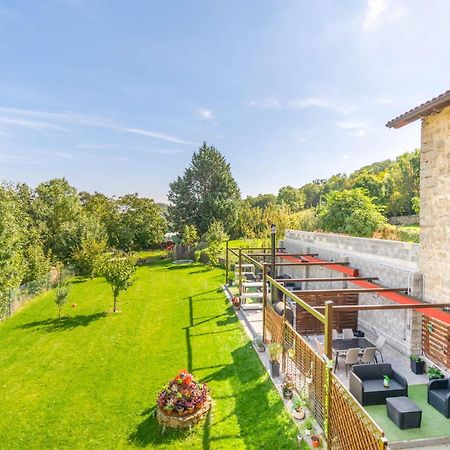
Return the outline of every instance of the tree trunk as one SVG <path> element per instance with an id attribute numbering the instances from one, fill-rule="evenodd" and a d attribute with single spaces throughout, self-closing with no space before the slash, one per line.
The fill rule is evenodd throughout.
<path id="1" fill-rule="evenodd" d="M 117 308 L 117 296 L 114 296 L 114 305 L 113 312 L 117 312 L 118 311 Z"/>

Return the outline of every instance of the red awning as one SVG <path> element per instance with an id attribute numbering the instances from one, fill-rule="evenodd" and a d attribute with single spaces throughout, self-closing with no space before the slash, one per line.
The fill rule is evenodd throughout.
<path id="1" fill-rule="evenodd" d="M 380 292 L 378 295 L 400 304 L 413 304 L 411 303 L 419 304 L 423 303 L 409 296 L 395 292 Z M 436 319 L 450 325 L 450 314 L 435 308 L 428 309 L 420 309 L 414 310 L 428 317 Z M 327 266 L 329 269 L 352 276 L 359 276 L 359 270 L 337 264 Z M 348 281 L 362 288 L 376 288 L 383 287 L 378 284 L 363 280 Z M 327 262 L 327 261 L 311 256 L 306 256 L 302 259 L 311 262 Z M 282 258 L 294 262 L 303 262 L 298 258 L 287 256 L 282 256 Z"/>

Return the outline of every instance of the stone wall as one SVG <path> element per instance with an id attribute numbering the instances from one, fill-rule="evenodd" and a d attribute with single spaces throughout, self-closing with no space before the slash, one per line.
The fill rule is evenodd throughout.
<path id="1" fill-rule="evenodd" d="M 360 238 L 326 233 L 318 233 L 287 230 L 283 244 L 289 253 L 317 253 L 320 259 L 335 261 L 348 261 L 351 267 L 358 269 L 360 276 L 367 277 L 373 276 L 380 278 L 376 282 L 387 287 L 401 287 L 410 288 L 413 296 L 417 298 L 422 298 L 421 276 L 418 272 L 419 244 L 373 239 Z M 389 344 L 405 354 L 415 353 L 421 349 L 421 314 L 410 311 L 394 310 L 390 311 L 368 311 L 359 313 L 358 327 L 372 335 L 384 335 Z M 282 272 L 296 278 L 309 277 L 325 278 L 332 277 L 340 277 L 344 275 L 324 266 L 298 267 L 282 267 Z M 347 287 L 358 287 L 348 282 L 337 282 L 306 283 L 301 287 L 305 289 L 327 289 Z M 389 304 L 393 302 L 376 294 L 360 294 L 360 304 Z"/>
<path id="2" fill-rule="evenodd" d="M 424 278 L 424 299 L 429 302 L 448 302 L 450 298 L 450 106 L 439 113 L 425 117 L 422 122 L 421 153 L 421 176 L 420 185 L 421 204 L 420 221 L 421 225 L 420 238 L 420 249 L 419 266 Z"/>
<path id="3" fill-rule="evenodd" d="M 398 216 L 390 217 L 388 220 L 390 224 L 397 225 L 414 225 L 419 224 L 420 218 L 419 220 L 419 215 L 410 215 L 408 216 Z"/>

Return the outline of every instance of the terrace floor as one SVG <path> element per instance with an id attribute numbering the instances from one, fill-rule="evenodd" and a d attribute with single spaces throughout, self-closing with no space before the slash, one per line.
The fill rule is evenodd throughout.
<path id="1" fill-rule="evenodd" d="M 421 429 L 401 430 L 387 417 L 386 405 L 369 406 L 365 408 L 370 415 L 384 431 L 389 442 L 389 449 L 419 448 L 423 450 L 450 450 L 450 421 L 427 403 L 427 389 L 428 377 L 424 375 L 415 375 L 410 369 L 409 358 L 392 347 L 386 344 L 383 351 L 384 362 L 390 363 L 392 367 L 407 379 L 409 387 L 409 396 L 423 411 Z M 238 316 L 246 323 L 246 330 L 249 335 L 262 334 L 263 314 L 261 309 L 256 310 L 250 309 L 238 311 Z M 340 369 L 336 371 L 336 375 L 344 385 L 348 386 L 349 381 L 345 373 L 345 365 L 341 363 Z M 366 336 L 370 341 L 375 341 L 374 337 L 366 332 Z M 311 344 L 313 339 L 309 338 Z"/>

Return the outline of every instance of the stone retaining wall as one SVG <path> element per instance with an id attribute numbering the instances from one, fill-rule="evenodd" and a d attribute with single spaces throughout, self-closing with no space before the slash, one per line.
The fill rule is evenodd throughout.
<path id="1" fill-rule="evenodd" d="M 417 298 L 422 298 L 422 290 L 421 275 L 418 271 L 418 262 L 419 244 L 373 239 L 360 238 L 333 234 L 287 230 L 283 244 L 289 253 L 317 253 L 319 258 L 326 260 L 343 261 L 348 261 L 351 267 L 359 269 L 359 274 L 364 277 L 375 276 L 379 278 L 378 283 L 387 287 L 401 287 L 410 288 L 413 296 Z M 373 334 L 385 336 L 388 343 L 406 355 L 419 351 L 421 347 L 421 314 L 410 311 L 393 310 L 391 311 L 368 311 L 359 313 L 358 327 Z M 298 267 L 282 267 L 283 272 L 297 278 L 304 277 L 343 277 L 342 273 L 337 272 L 324 266 Z M 360 304 L 388 304 L 393 302 L 376 294 L 360 294 Z M 303 289 L 324 289 L 341 288 L 345 286 L 344 282 L 329 282 L 304 284 Z M 358 287 L 348 282 L 348 287 Z"/>

